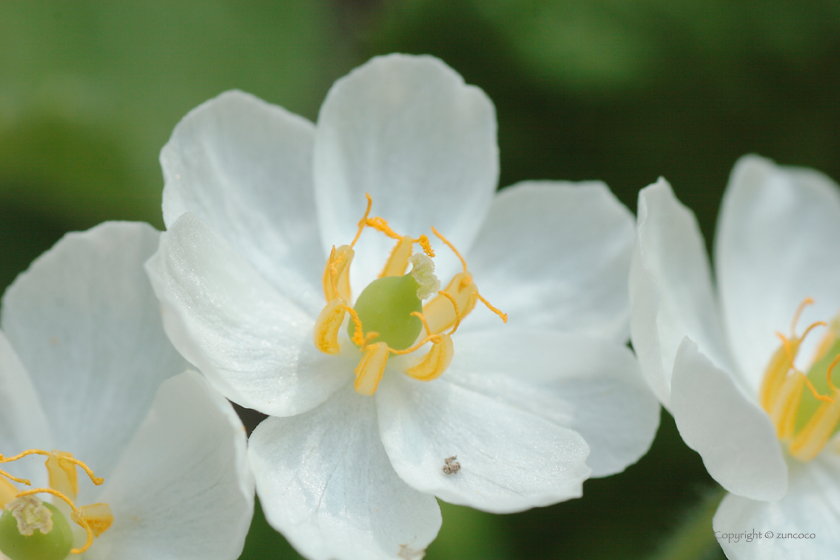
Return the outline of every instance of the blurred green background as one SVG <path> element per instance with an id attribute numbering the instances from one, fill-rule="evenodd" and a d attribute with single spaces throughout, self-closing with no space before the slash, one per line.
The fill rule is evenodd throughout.
<path id="1" fill-rule="evenodd" d="M 708 241 L 731 166 L 739 156 L 752 151 L 786 164 L 813 167 L 840 179 L 840 2 L 827 0 L 567 0 L 319 0 L 138 0 L 131 2 L 83 0 L 0 0 L 0 287 L 4 287 L 66 231 L 85 229 L 107 219 L 145 220 L 161 228 L 160 197 L 162 182 L 157 156 L 178 120 L 191 108 L 229 88 L 243 89 L 312 119 L 332 82 L 373 55 L 396 51 L 435 54 L 490 95 L 498 111 L 502 186 L 524 179 L 605 180 L 628 207 L 635 211 L 637 191 L 661 175 L 670 180 L 678 196 L 696 212 Z M 518 558 L 609 559 L 668 557 L 661 545 L 715 490 L 698 457 L 681 443 L 671 419 L 666 413 L 651 453 L 620 476 L 586 482 L 584 499 L 514 515 L 494 516 L 444 504 L 444 529 L 428 551 L 427 559 L 514 559 Z M 242 559 L 299 558 L 287 543 L 267 526 L 258 510 Z M 706 558 L 722 558 L 718 547 L 711 547 Z"/>

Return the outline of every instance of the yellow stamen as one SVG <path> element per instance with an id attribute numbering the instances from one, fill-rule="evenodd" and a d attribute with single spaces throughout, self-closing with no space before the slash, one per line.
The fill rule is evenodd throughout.
<path id="1" fill-rule="evenodd" d="M 4 478 L 0 478 L 0 509 L 3 509 L 10 502 L 15 499 L 18 491 L 16 487 L 9 482 Z M 1 471 L 0 474 L 6 476 L 11 476 L 6 473 Z"/>
<path id="2" fill-rule="evenodd" d="M 70 463 L 83 469 L 90 479 L 96 485 L 101 485 L 105 480 L 95 476 L 92 470 L 83 462 L 72 457 L 72 454 L 54 450 L 49 452 L 37 449 L 30 449 L 12 457 L 5 457 L 0 454 L 0 463 L 13 462 L 30 455 L 39 455 L 48 457 L 54 457 L 65 463 Z"/>
<path id="3" fill-rule="evenodd" d="M 789 448 L 791 455 L 802 461 L 808 461 L 816 457 L 826 444 L 840 418 L 840 398 L 833 401 L 822 404 L 791 442 Z"/>
<path id="4" fill-rule="evenodd" d="M 96 503 L 79 507 L 74 513 L 90 527 L 95 537 L 99 537 L 103 533 L 112 525 L 114 519 L 109 505 L 105 503 Z"/>
<path id="5" fill-rule="evenodd" d="M 27 479 L 19 478 L 12 475 L 6 472 L 7 471 L 0 470 L 0 476 L 4 477 L 19 483 L 29 486 L 32 483 Z"/>
<path id="6" fill-rule="evenodd" d="M 505 323 L 507 322 L 508 318 L 507 314 L 501 311 L 490 304 L 480 293 L 476 292 L 478 299 L 491 311 L 498 315 L 503 321 Z"/>
<path id="7" fill-rule="evenodd" d="M 350 315 L 355 327 L 355 331 L 352 340 L 355 344 L 361 348 L 365 347 L 368 339 L 363 334 L 363 329 L 361 321 L 356 311 L 350 307 L 345 305 L 344 308 Z M 367 333 L 376 335 L 378 333 Z"/>
<path id="8" fill-rule="evenodd" d="M 410 313 L 410 315 L 418 317 L 422 323 L 427 336 L 431 336 L 431 331 L 427 322 L 424 315 L 420 312 L 414 312 Z"/>
<path id="9" fill-rule="evenodd" d="M 792 320 L 790 328 L 791 337 L 792 339 L 795 335 L 796 326 L 805 307 L 814 303 L 813 299 L 807 296 L 800 304 L 797 309 Z"/>
<path id="10" fill-rule="evenodd" d="M 462 265 L 464 274 L 467 272 L 467 265 L 465 260 L 451 242 L 447 239 L 441 234 L 432 226 L 431 229 L 435 236 L 436 236 L 446 245 L 450 248 L 460 261 Z"/>
<path id="11" fill-rule="evenodd" d="M 438 294 L 443 297 L 450 300 L 451 304 L 452 304 L 455 317 L 455 321 L 454 325 L 452 329 L 448 334 L 450 335 L 455 333 L 457 329 L 460 325 L 460 321 L 461 315 L 455 297 L 448 293 L 443 291 L 438 292 Z M 476 293 L 477 297 L 481 297 Z"/>
<path id="12" fill-rule="evenodd" d="M 455 275 L 443 292 L 447 293 L 452 299 L 442 295 L 438 295 L 423 306 L 423 313 L 427 320 L 433 334 L 439 333 L 453 326 L 458 321 L 467 316 L 473 309 L 478 299 L 478 291 L 469 272 L 462 272 Z M 453 299 L 457 304 L 453 307 L 452 303 Z"/>
<path id="13" fill-rule="evenodd" d="M 326 265 L 322 281 L 325 295 L 326 301 L 331 301 L 337 297 L 340 297 L 349 302 L 352 295 L 349 281 L 349 270 L 355 253 L 351 246 L 344 245 L 337 248 L 333 247 Z"/>
<path id="14" fill-rule="evenodd" d="M 362 218 L 358 223 L 358 230 L 353 240 L 350 245 L 351 248 L 354 247 L 360 236 L 367 222 L 368 217 L 372 207 L 372 198 L 369 193 L 365 193 L 367 204 L 365 212 Z"/>
<path id="15" fill-rule="evenodd" d="M 83 553 L 89 549 L 93 542 L 94 538 L 109 528 L 113 521 L 113 517 L 110 513 L 110 508 L 105 504 L 95 504 L 95 506 L 104 506 L 107 510 L 107 515 L 111 517 L 109 520 L 104 518 L 104 509 L 98 508 L 94 511 L 103 518 L 95 520 L 100 533 L 96 533 L 86 517 L 83 509 L 77 508 L 71 499 L 59 491 L 51 488 L 36 488 L 17 493 L 17 497 L 46 493 L 56 496 L 66 502 L 71 509 L 71 519 L 85 529 L 87 537 L 83 546 L 79 548 L 70 549 L 70 554 L 79 554 Z"/>
<path id="16" fill-rule="evenodd" d="M 60 491 L 74 499 L 78 493 L 78 481 L 77 477 L 76 464 L 67 459 L 72 459 L 72 454 L 64 452 L 53 450 L 46 462 L 49 478 L 49 487 Z"/>
<path id="17" fill-rule="evenodd" d="M 336 355 L 340 353 L 340 347 L 338 341 L 338 333 L 344 319 L 345 313 L 348 308 L 344 299 L 339 297 L 332 300 L 326 305 L 317 318 L 313 331 L 313 340 L 317 349 L 327 354 Z"/>
<path id="18" fill-rule="evenodd" d="M 377 389 L 387 364 L 388 357 L 389 353 L 387 344 L 383 343 L 376 343 L 367 346 L 362 359 L 354 371 L 356 378 L 354 384 L 355 390 L 360 394 L 368 396 L 373 395 Z"/>
<path id="19" fill-rule="evenodd" d="M 382 271 L 379 276 L 380 278 L 390 276 L 402 276 L 405 272 L 408 265 L 408 260 L 412 253 L 414 239 L 409 236 L 404 236 L 399 239 L 397 244 L 392 251 Z"/>
<path id="20" fill-rule="evenodd" d="M 389 237 L 396 240 L 401 240 L 402 237 L 391 229 L 386 220 L 380 217 L 375 217 L 373 218 L 369 218 L 365 221 L 365 225 L 383 233 L 384 234 Z"/>
<path id="21" fill-rule="evenodd" d="M 834 369 L 840 361 L 840 354 L 838 354 L 833 360 L 830 364 L 827 370 L 827 379 L 829 387 L 833 393 L 837 393 L 838 389 L 833 383 L 832 378 L 832 374 Z"/>
<path id="22" fill-rule="evenodd" d="M 409 376 L 420 381 L 430 381 L 437 378 L 444 373 L 451 363 L 454 353 L 454 346 L 450 337 L 446 332 L 433 336 L 433 346 L 421 362 L 417 365 L 407 369 L 405 373 Z"/>
<path id="23" fill-rule="evenodd" d="M 424 234 L 422 234 L 414 241 L 420 245 L 425 254 L 431 258 L 435 258 L 435 253 L 431 246 L 428 237 Z"/>

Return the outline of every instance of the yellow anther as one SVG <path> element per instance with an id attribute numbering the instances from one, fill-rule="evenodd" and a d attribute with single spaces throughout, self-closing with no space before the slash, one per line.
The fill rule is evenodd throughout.
<path id="1" fill-rule="evenodd" d="M 451 327 L 470 313 L 478 300 L 478 291 L 469 272 L 462 272 L 455 275 L 443 292 L 453 297 L 451 298 L 441 295 L 436 296 L 423 307 L 423 313 L 427 320 L 432 334 L 437 334 Z M 453 299 L 456 304 L 453 306 Z"/>
<path id="2" fill-rule="evenodd" d="M 74 513 L 77 517 L 90 527 L 95 537 L 99 536 L 107 530 L 112 524 L 114 520 L 110 506 L 104 502 L 79 507 Z"/>
<path id="3" fill-rule="evenodd" d="M 368 342 L 368 338 L 363 333 L 363 327 L 360 319 L 356 311 L 348 306 L 345 305 L 344 310 L 351 314 L 351 320 L 353 321 L 355 328 L 354 334 L 351 340 L 360 348 L 364 348 Z M 371 339 L 378 335 L 378 333 L 369 333 Z"/>
<path id="4" fill-rule="evenodd" d="M 368 396 L 373 395 L 377 389 L 387 364 L 389 350 L 387 344 L 381 343 L 376 343 L 367 346 L 362 359 L 354 371 L 356 376 L 354 384 L 355 390 L 360 394 Z"/>
<path id="5" fill-rule="evenodd" d="M 49 486 L 54 489 L 58 490 L 75 499 L 78 493 L 78 481 L 77 477 L 76 464 L 67 459 L 72 459 L 72 454 L 64 452 L 53 450 L 47 460 L 46 465 L 49 477 Z"/>
<path id="6" fill-rule="evenodd" d="M 368 218 L 365 223 L 369 227 L 376 230 L 381 232 L 387 236 L 391 238 L 399 241 L 402 237 L 391 229 L 386 220 L 380 217 L 375 217 L 373 218 Z"/>
<path id="7" fill-rule="evenodd" d="M 326 265 L 323 277 L 323 285 L 326 301 L 331 301 L 337 297 L 340 297 L 349 302 L 352 294 L 349 281 L 349 271 L 354 255 L 354 251 L 351 246 L 343 245 L 337 249 L 333 247 Z"/>
<path id="8" fill-rule="evenodd" d="M 435 253 L 431 246 L 428 238 L 425 234 L 421 234 L 415 241 L 420 245 L 425 254 L 431 258 L 435 258 Z"/>
<path id="9" fill-rule="evenodd" d="M 454 353 L 454 346 L 450 337 L 447 333 L 442 333 L 432 337 L 433 346 L 430 350 L 419 364 L 413 367 L 407 369 L 405 373 L 412 378 L 422 381 L 430 381 L 437 378 L 444 373 L 451 363 Z"/>
<path id="10" fill-rule="evenodd" d="M 411 256 L 415 240 L 409 236 L 404 236 L 399 239 L 397 244 L 392 251 L 382 271 L 379 276 L 380 278 L 388 276 L 400 276 L 404 275 L 408 264 L 408 260 Z"/>
<path id="11" fill-rule="evenodd" d="M 329 354 L 335 355 L 340 353 L 340 347 L 338 341 L 338 333 L 343 321 L 347 308 L 346 301 L 339 297 L 332 300 L 326 305 L 317 318 L 313 331 L 313 340 L 316 347 L 319 351 Z"/>
<path id="12" fill-rule="evenodd" d="M 15 499 L 18 491 L 16 487 L 9 482 L 4 478 L 0 478 L 0 509 L 5 508 L 6 504 Z M 0 471 L 0 475 L 5 476 L 10 476 L 7 473 Z"/>

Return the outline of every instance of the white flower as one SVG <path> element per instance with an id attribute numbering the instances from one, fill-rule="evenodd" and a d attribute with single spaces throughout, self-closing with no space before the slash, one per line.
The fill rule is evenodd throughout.
<path id="1" fill-rule="evenodd" d="M 511 512 L 581 496 L 583 479 L 619 472 L 647 451 L 658 423 L 658 409 L 626 347 L 629 313 L 625 284 L 632 243 L 632 218 L 602 184 L 522 183 L 495 195 L 498 167 L 494 108 L 487 97 L 435 58 L 394 55 L 375 59 L 334 84 L 323 105 L 316 125 L 240 92 L 228 92 L 194 110 L 178 125 L 161 156 L 165 176 L 164 217 L 168 230 L 147 268 L 165 311 L 165 326 L 175 346 L 231 400 L 271 415 L 253 433 L 249 449 L 266 518 L 309 558 L 371 559 L 420 557 L 440 528 L 440 512 L 435 497 L 493 512 Z M 434 292 L 437 275 L 459 306 L 460 326 L 447 296 L 437 296 L 422 308 L 434 343 L 406 355 L 397 354 L 423 331 L 418 319 L 413 331 L 385 325 L 372 340 L 368 326 L 375 313 L 354 304 L 368 338 L 363 355 L 347 334 L 352 300 L 387 267 L 387 281 L 403 282 L 408 256 L 424 235 L 435 241 L 434 274 L 424 259 L 415 259 L 415 277 L 394 305 L 376 305 L 384 295 L 366 291 L 369 306 L 390 317 L 402 303 L 420 309 L 417 285 Z M 372 209 L 357 243 L 350 249 L 366 207 L 366 192 L 372 196 Z M 432 230 L 431 225 L 465 255 L 465 266 Z M 479 300 L 479 295 L 509 314 L 508 325 Z"/>
<path id="2" fill-rule="evenodd" d="M 718 535 L 771 531 L 776 538 L 720 540 L 730 559 L 834 558 L 840 548 L 840 451 L 830 435 L 836 428 L 840 396 L 825 379 L 831 362 L 840 352 L 836 319 L 840 303 L 840 190 L 830 179 L 812 170 L 778 167 L 768 160 L 746 155 L 735 167 L 721 207 L 714 252 L 717 283 L 713 283 L 702 238 L 692 213 L 678 202 L 664 179 L 640 192 L 636 246 L 631 271 L 632 341 L 649 384 L 673 415 L 685 443 L 699 452 L 710 474 L 729 492 L 719 508 L 713 523 Z M 808 326 L 820 320 L 830 323 L 834 317 L 834 325 L 815 325 L 805 337 Z M 816 538 L 781 538 L 780 534 L 812 535 Z"/>
<path id="3" fill-rule="evenodd" d="M 231 406 L 195 372 L 184 372 L 187 365 L 167 340 L 160 321 L 159 306 L 142 266 L 158 245 L 159 233 L 144 223 L 105 223 L 87 232 L 68 234 L 21 275 L 3 296 L 0 341 L 0 451 L 7 459 L 29 449 L 66 451 L 90 467 L 105 483 L 97 487 L 79 470 L 78 495 L 64 476 L 75 476 L 76 468 L 51 465 L 49 482 L 43 458 L 29 455 L 13 462 L 0 462 L 0 470 L 31 481 L 32 487 L 58 490 L 78 507 L 102 502 L 111 508 L 87 510 L 96 524 L 98 510 L 106 526 L 111 514 L 113 523 L 77 558 L 119 560 L 177 559 L 234 560 L 241 552 L 253 510 L 253 476 L 248 465 L 244 430 Z M 26 486 L 0 476 L 0 501 L 4 505 Z M 85 543 L 86 532 L 73 522 L 77 549 Z M 59 496 L 52 501 L 71 518 Z M 49 503 L 50 495 L 39 492 L 38 497 Z"/>

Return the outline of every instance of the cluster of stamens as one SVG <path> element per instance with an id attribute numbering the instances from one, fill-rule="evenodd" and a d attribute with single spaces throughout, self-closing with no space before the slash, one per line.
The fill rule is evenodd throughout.
<path id="1" fill-rule="evenodd" d="M 315 347 L 326 354 L 338 354 L 341 350 L 337 335 L 349 314 L 348 332 L 350 339 L 363 354 L 355 373 L 355 391 L 369 396 L 375 393 L 384 372 L 389 356 L 413 353 L 428 343 L 433 344 L 420 362 L 404 371 L 408 376 L 423 381 L 435 380 L 448 368 L 455 353 L 451 337 L 479 300 L 506 322 L 508 317 L 480 295 L 463 258 L 454 246 L 432 226 L 431 231 L 460 259 L 463 270 L 456 274 L 444 290 L 439 290 L 439 283 L 432 273 L 435 254 L 427 236 L 412 237 L 398 235 L 382 217 L 369 217 L 373 199 L 367 194 L 367 209 L 358 224 L 358 230 L 351 244 L 332 248 L 323 274 L 323 287 L 327 303 L 317 319 L 313 333 Z M 365 227 L 376 230 L 397 241 L 377 280 L 371 283 L 359 297 L 354 308 L 349 305 L 352 297 L 349 280 L 350 265 L 354 256 L 354 247 Z M 414 244 L 421 246 L 422 254 L 413 255 Z M 423 306 L 421 301 L 436 292 L 436 296 Z M 377 332 L 370 324 L 386 325 Z M 404 274 L 410 262 L 414 266 L 410 274 Z M 426 335 L 415 343 L 422 329 Z M 362 322 L 369 323 L 366 331 Z"/>
<path id="2" fill-rule="evenodd" d="M 30 480 L 16 477 L 0 469 L 0 506 L 3 510 L 2 519 L 15 518 L 17 534 L 0 532 L 0 548 L 7 556 L 15 554 L 6 548 L 17 546 L 10 540 L 19 541 L 19 537 L 29 538 L 39 533 L 43 535 L 56 534 L 55 539 L 63 539 L 56 527 L 56 516 L 61 516 L 60 523 L 67 525 L 61 513 L 54 506 L 43 504 L 37 494 L 47 494 L 57 497 L 70 507 L 70 519 L 85 530 L 87 538 L 83 546 L 72 549 L 72 533 L 68 538 L 67 549 L 70 554 L 80 554 L 88 550 L 94 540 L 111 526 L 113 519 L 109 504 L 99 503 L 77 507 L 73 501 L 78 492 L 77 467 L 82 469 L 95 485 L 101 485 L 105 480 L 96 476 L 86 464 L 65 452 L 30 449 L 12 457 L 0 456 L 0 463 L 10 463 L 31 455 L 47 456 L 46 466 L 49 478 L 49 487 L 18 490 L 9 480 L 31 487 Z M 44 544 L 51 550 L 55 548 L 55 542 Z"/>
<path id="3" fill-rule="evenodd" d="M 832 380 L 832 374 L 840 359 L 840 318 L 836 319 L 829 325 L 821 321 L 812 323 L 800 337 L 795 334 L 795 328 L 803 309 L 813 302 L 809 297 L 799 307 L 794 317 L 789 338 L 777 332 L 782 344 L 773 355 L 766 369 L 759 395 L 759 402 L 773 422 L 779 439 L 787 444 L 790 455 L 802 461 L 808 461 L 816 457 L 840 426 L 840 392 Z M 830 327 L 818 345 L 808 375 L 799 370 L 795 363 L 802 342 L 816 327 Z"/>

